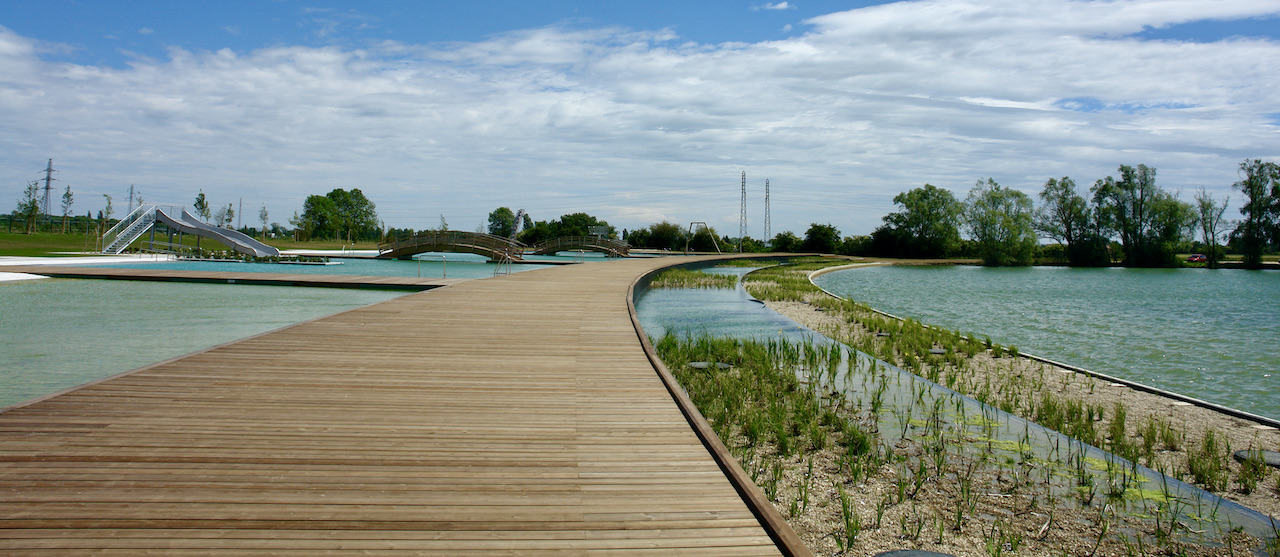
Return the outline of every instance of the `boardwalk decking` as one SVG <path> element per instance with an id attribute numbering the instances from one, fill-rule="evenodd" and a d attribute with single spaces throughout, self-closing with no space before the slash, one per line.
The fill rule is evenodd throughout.
<path id="1" fill-rule="evenodd" d="M 657 551 L 677 554 L 750 555 L 779 553 L 772 539 L 692 430 L 644 354 L 626 308 L 627 288 L 633 279 L 660 262 L 631 260 L 570 266 L 460 283 L 324 318 L 184 357 L 0 414 L 0 552 L 129 555 L 158 554 L 505 553 L 514 554 Z"/>

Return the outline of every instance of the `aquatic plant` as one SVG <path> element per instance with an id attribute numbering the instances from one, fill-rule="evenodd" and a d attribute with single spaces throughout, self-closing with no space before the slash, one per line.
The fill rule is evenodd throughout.
<path id="1" fill-rule="evenodd" d="M 738 277 L 733 275 L 709 273 L 702 271 L 679 268 L 669 268 L 657 274 L 650 283 L 649 288 L 708 288 L 731 289 L 736 288 L 738 281 Z"/>

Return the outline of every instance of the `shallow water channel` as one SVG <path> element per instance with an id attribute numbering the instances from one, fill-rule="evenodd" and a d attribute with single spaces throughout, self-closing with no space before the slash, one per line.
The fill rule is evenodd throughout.
<path id="1" fill-rule="evenodd" d="M 836 393 L 855 409 L 872 409 L 881 439 L 890 444 L 899 439 L 916 438 L 925 443 L 939 442 L 973 457 L 992 455 L 991 464 L 1044 486 L 1050 504 L 1070 506 L 1106 505 L 1133 518 L 1182 522 L 1182 540 L 1209 544 L 1234 527 L 1263 540 L 1276 537 L 1268 517 L 1202 490 L 980 402 L 841 345 L 841 357 L 818 369 L 796 369 L 797 374 L 816 393 Z M 709 335 L 769 342 L 781 340 L 813 347 L 828 347 L 838 342 L 799 326 L 752 299 L 739 285 L 737 289 L 649 289 L 639 293 L 636 305 L 641 323 L 649 337 Z M 715 273 L 747 274 L 748 268 L 703 269 Z"/>

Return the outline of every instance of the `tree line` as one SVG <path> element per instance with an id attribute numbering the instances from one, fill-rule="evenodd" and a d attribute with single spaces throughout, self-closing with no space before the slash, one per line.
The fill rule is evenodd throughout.
<path id="1" fill-rule="evenodd" d="M 1039 253 L 1058 251 L 1071 266 L 1102 266 L 1118 264 L 1136 267 L 1178 266 L 1178 252 L 1205 251 L 1208 266 L 1216 268 L 1229 246 L 1243 255 L 1246 267 L 1260 268 L 1263 254 L 1280 243 L 1280 165 L 1259 160 L 1246 160 L 1239 165 L 1240 180 L 1232 186 L 1245 195 L 1240 221 L 1233 223 L 1224 219 L 1228 199 L 1217 200 L 1200 187 L 1191 204 L 1157 186 L 1155 167 L 1120 165 L 1117 175 L 1099 179 L 1084 193 L 1070 177 L 1048 179 L 1038 196 L 1042 205 L 1038 209 L 1027 194 L 1003 187 L 990 179 L 978 181 L 962 203 L 948 191 L 928 185 L 897 195 L 893 202 L 901 209 L 884 217 L 883 224 L 872 233 L 865 251 L 869 255 L 924 258 L 976 255 L 987 265 L 1030 265 Z M 1057 244 L 1043 248 L 1038 244 L 1041 237 L 1054 240 Z M 968 235 L 968 245 L 961 239 L 961 229 Z"/>

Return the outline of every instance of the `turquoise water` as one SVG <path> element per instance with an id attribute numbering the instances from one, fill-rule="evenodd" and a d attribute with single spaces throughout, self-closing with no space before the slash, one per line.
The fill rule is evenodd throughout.
<path id="1" fill-rule="evenodd" d="M 482 255 L 450 253 L 442 256 L 448 259 L 441 261 L 441 254 L 425 254 L 421 261 L 331 258 L 331 262 L 342 264 L 334 265 L 310 265 L 228 262 L 186 261 L 171 261 L 148 263 L 132 263 L 101 265 L 107 267 L 142 269 L 188 270 L 226 272 L 242 272 L 343 275 L 467 278 L 484 278 L 494 276 L 496 265 L 488 263 Z M 516 272 L 544 268 L 549 265 L 527 264 L 510 265 L 511 272 Z M 562 261 L 573 261 L 574 257 L 530 256 L 529 260 Z"/>
<path id="2" fill-rule="evenodd" d="M 818 276 L 814 282 L 831 292 L 901 317 L 910 317 L 929 324 L 990 337 L 995 342 L 1058 361 L 1280 420 L 1280 349 L 1280 273 L 1197 269 L 1075 269 L 1069 268 L 897 267 L 884 266 L 840 271 Z"/>
<path id="3" fill-rule="evenodd" d="M 0 283 L 0 368 L 0 408 L 187 353 L 341 311 L 396 297 L 404 293 L 373 290 L 338 289 L 57 279 Z"/>
<path id="4" fill-rule="evenodd" d="M 811 332 L 754 300 L 742 289 L 711 289 L 659 288 L 643 290 L 636 304 L 637 317 L 646 333 L 651 339 L 658 339 L 669 333 L 674 336 L 697 336 L 705 333 L 715 336 L 725 335 L 740 338 L 785 338 L 797 340 L 813 336 Z M 746 268 L 710 268 L 703 271 L 741 276 L 752 270 Z"/>

